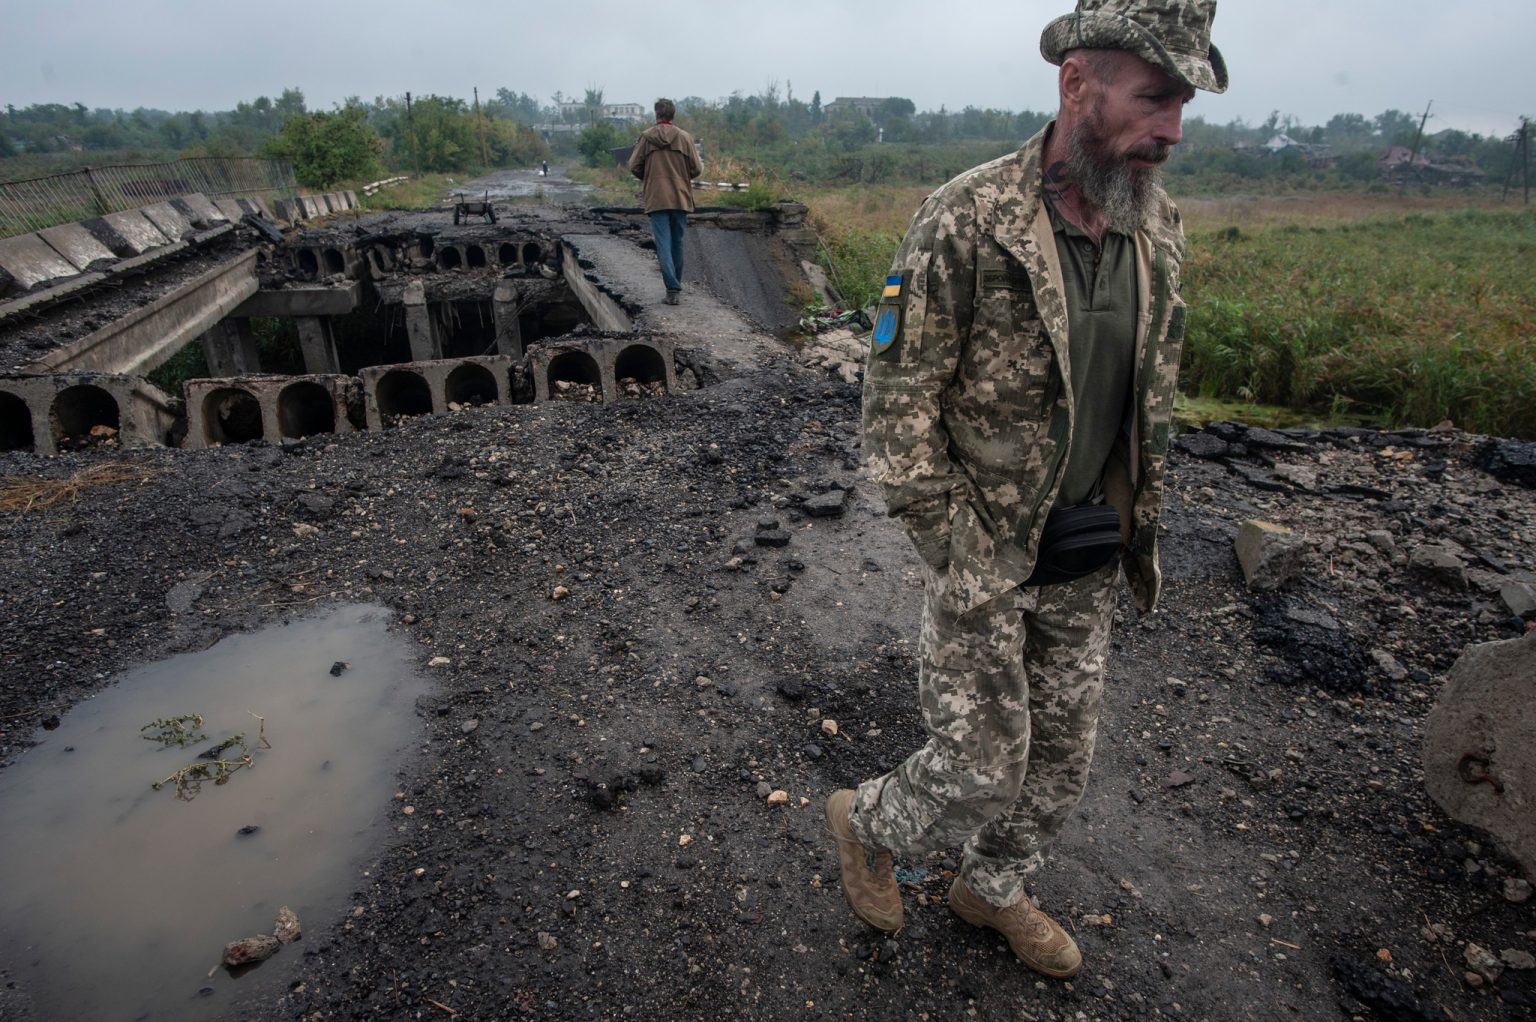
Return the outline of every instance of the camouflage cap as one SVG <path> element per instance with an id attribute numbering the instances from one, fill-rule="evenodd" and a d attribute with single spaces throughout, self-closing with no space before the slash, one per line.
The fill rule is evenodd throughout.
<path id="1" fill-rule="evenodd" d="M 1129 50 L 1191 87 L 1217 93 L 1227 91 L 1228 71 L 1218 49 L 1210 43 L 1211 25 L 1215 15 L 1216 0 L 1079 0 L 1076 13 L 1059 17 L 1046 26 L 1041 38 L 1041 53 L 1048 62 L 1060 66 L 1067 52 L 1078 47 Z"/>

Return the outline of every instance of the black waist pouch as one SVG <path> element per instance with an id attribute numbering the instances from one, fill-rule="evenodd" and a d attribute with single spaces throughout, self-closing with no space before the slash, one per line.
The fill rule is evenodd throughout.
<path id="1" fill-rule="evenodd" d="M 1021 585 L 1028 587 L 1051 585 L 1081 578 L 1105 566 L 1120 552 L 1122 542 L 1119 515 L 1114 507 L 1107 505 L 1085 505 L 1049 511 L 1041 537 L 1036 565 L 1032 573 Z"/>

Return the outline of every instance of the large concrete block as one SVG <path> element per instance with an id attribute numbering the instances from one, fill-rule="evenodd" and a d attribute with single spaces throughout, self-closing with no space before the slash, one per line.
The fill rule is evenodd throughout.
<path id="1" fill-rule="evenodd" d="M 405 417 L 438 413 L 452 410 L 451 406 L 502 405 L 513 403 L 513 358 L 496 355 L 423 361 L 367 367 L 360 371 L 368 429 L 382 429 Z"/>
<path id="2" fill-rule="evenodd" d="M 275 199 L 272 204 L 275 222 L 291 225 L 303 219 L 303 211 L 302 204 L 296 199 Z"/>
<path id="3" fill-rule="evenodd" d="M 114 262 L 117 258 L 113 252 L 77 223 L 72 223 L 49 228 L 36 233 L 71 264 L 82 271 L 101 261 Z"/>
<path id="4" fill-rule="evenodd" d="M 175 400 L 142 378 L 113 374 L 72 372 L 52 374 L 20 374 L 0 376 L 0 450 L 29 450 L 46 455 L 88 447 L 112 445 L 126 449 L 166 445 L 179 414 Z"/>
<path id="5" fill-rule="evenodd" d="M 213 200 L 214 204 L 226 217 L 231 222 L 238 223 L 247 211 L 241 205 L 238 199 L 227 197 L 220 197 Z"/>
<path id="6" fill-rule="evenodd" d="M 1536 879 L 1536 634 L 1534 630 L 1521 639 L 1470 646 L 1456 662 L 1425 725 L 1424 776 L 1429 793 L 1452 818 L 1488 831 L 1517 859 L 1529 878 Z"/>
<path id="7" fill-rule="evenodd" d="M 137 256 L 169 244 L 170 240 L 138 210 L 109 214 L 100 218 L 81 222 L 83 226 L 98 238 L 101 242 L 120 256 Z"/>
<path id="8" fill-rule="evenodd" d="M 172 242 L 177 241 L 194 233 L 196 229 L 191 220 L 174 207 L 171 202 L 166 201 L 141 207 L 139 211 Z"/>
<path id="9" fill-rule="evenodd" d="M 671 341 L 664 338 L 608 337 L 604 338 L 573 338 L 537 344 L 528 354 L 537 400 L 599 400 L 605 402 L 676 392 L 674 348 Z"/>
<path id="10" fill-rule="evenodd" d="M 251 376 L 187 381 L 184 387 L 187 415 L 187 433 L 183 447 L 200 448 L 256 441 L 277 442 L 284 438 L 296 439 L 309 436 L 352 432 L 356 429 L 347 414 L 353 387 L 351 379 L 344 375 L 314 374 L 298 376 Z"/>
<path id="11" fill-rule="evenodd" d="M 202 193 L 191 193 L 170 201 L 184 207 L 190 214 L 189 218 L 200 229 L 207 229 L 229 222 L 229 218 Z"/>
<path id="12" fill-rule="evenodd" d="M 73 265 L 35 233 L 0 240 L 0 285 L 0 296 L 16 291 L 25 291 L 43 285 L 77 276 L 81 270 Z"/>

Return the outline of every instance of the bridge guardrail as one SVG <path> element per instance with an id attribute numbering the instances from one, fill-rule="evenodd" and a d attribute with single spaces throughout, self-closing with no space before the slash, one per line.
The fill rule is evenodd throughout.
<path id="1" fill-rule="evenodd" d="M 0 238 L 24 234 L 62 224 L 130 209 L 197 191 L 208 196 L 293 196 L 299 191 L 292 167 L 287 161 L 252 158 L 207 158 L 184 158 L 169 162 L 88 167 L 78 171 L 0 184 Z"/>

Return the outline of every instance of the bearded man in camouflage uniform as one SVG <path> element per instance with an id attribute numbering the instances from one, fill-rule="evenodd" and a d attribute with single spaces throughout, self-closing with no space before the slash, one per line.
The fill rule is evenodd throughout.
<path id="1" fill-rule="evenodd" d="M 949 893 L 950 907 L 967 922 L 1001 931 L 1020 961 L 1046 975 L 1065 979 L 1079 970 L 1082 958 L 1073 940 L 1030 900 L 1024 885 L 1079 802 L 1089 773 L 1118 577 L 1123 564 L 1140 612 L 1150 613 L 1158 595 L 1157 532 L 1165 461 L 1185 320 L 1179 276 L 1184 246 L 1180 217 L 1160 187 L 1158 168 L 1181 138 L 1182 111 L 1197 89 L 1224 92 L 1227 69 L 1209 38 L 1216 0 L 1080 0 L 1077 11 L 1051 22 L 1040 39 L 1044 59 L 1059 66 L 1059 117 L 1015 153 L 965 173 L 927 198 L 899 249 L 877 317 L 864 389 L 864 441 L 869 467 L 926 566 L 919 687 L 927 743 L 897 768 L 827 800 L 827 821 L 837 841 L 844 894 L 860 919 L 892 933 L 904 922 L 892 858 L 963 844 L 963 863 Z M 1048 513 L 1091 506 L 1101 526 L 1094 559 L 1071 580 L 1039 585 L 1031 573 L 1058 549 L 1054 538 L 1041 546 Z"/>

